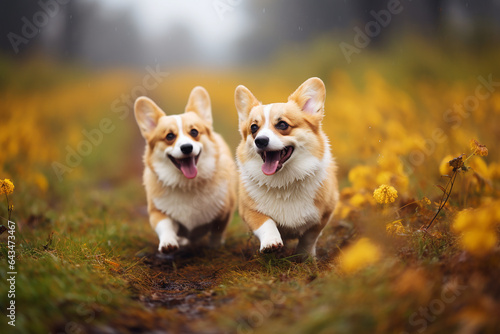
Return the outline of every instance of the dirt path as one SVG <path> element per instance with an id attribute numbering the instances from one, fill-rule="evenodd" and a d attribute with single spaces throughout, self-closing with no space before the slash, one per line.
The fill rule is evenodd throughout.
<path id="1" fill-rule="evenodd" d="M 148 308 L 154 309 L 158 308 L 175 309 L 187 319 L 197 319 L 202 317 L 207 311 L 214 310 L 218 304 L 226 301 L 215 298 L 215 294 L 212 289 L 220 282 L 221 271 L 228 270 L 223 266 L 212 266 L 208 258 L 198 258 L 194 253 L 182 253 L 175 256 L 163 256 L 159 254 L 150 254 L 145 258 L 144 263 L 157 273 L 156 282 L 149 294 L 139 296 L 139 300 L 145 304 Z M 198 261 L 206 264 L 199 266 Z"/>

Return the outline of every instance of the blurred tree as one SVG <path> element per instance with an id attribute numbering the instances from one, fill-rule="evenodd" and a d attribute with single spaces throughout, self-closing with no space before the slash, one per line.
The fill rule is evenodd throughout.
<path id="1" fill-rule="evenodd" d="M 23 17 L 24 17 L 29 21 L 31 21 L 34 14 L 41 9 L 36 1 L 26 0 L 17 0 L 15 1 L 2 1 L 0 4 L 0 50 L 8 54 L 16 54 L 12 44 L 12 39 L 9 39 L 9 34 L 15 34 L 23 37 L 22 29 L 24 24 Z M 28 50 L 36 46 L 36 41 L 29 40 L 31 41 L 28 43 L 19 44 L 19 51 L 23 51 Z"/>
<path id="2" fill-rule="evenodd" d="M 248 10 L 255 23 L 253 33 L 241 42 L 242 57 L 247 61 L 257 61 L 268 56 L 287 42 L 293 43 L 307 41 L 320 34 L 331 33 L 341 38 L 348 36 L 354 36 L 353 28 L 358 27 L 363 30 L 368 22 L 375 20 L 373 13 L 386 9 L 392 0 L 364 0 L 356 1 L 334 0 L 321 0 L 312 2 L 305 0 L 277 0 L 272 2 L 261 0 L 248 3 Z M 456 39 L 461 41 L 465 30 L 468 29 L 468 34 L 482 26 L 487 26 L 489 34 L 500 31 L 500 2 L 489 0 L 478 0 L 473 2 L 464 0 L 424 0 L 418 1 L 400 0 L 398 5 L 403 8 L 400 14 L 391 16 L 391 23 L 380 33 L 372 38 L 369 47 L 376 47 L 391 39 L 394 33 L 409 32 L 420 35 L 427 39 L 440 41 L 442 34 L 446 34 L 445 39 L 450 40 Z M 484 39 L 484 32 L 479 38 Z"/>
<path id="3" fill-rule="evenodd" d="M 35 50 L 62 59 L 83 61 L 89 64 L 102 66 L 117 65 L 145 65 L 156 61 L 172 65 L 200 64 L 205 61 L 203 45 L 193 34 L 192 30 L 181 25 L 157 34 L 158 38 L 151 40 L 141 34 L 132 5 L 111 6 L 105 11 L 101 1 L 72 0 L 62 4 L 55 0 L 15 0 L 0 3 L 0 52 L 10 55 L 30 55 Z M 375 20 L 374 15 L 396 0 L 361 0 L 357 1 L 335 0 L 278 0 L 272 1 L 256 0 L 242 3 L 233 9 L 247 12 L 253 25 L 252 31 L 238 42 L 237 54 L 233 59 L 240 59 L 240 63 L 259 62 L 282 49 L 292 50 L 300 48 L 321 35 L 336 44 L 341 40 L 351 44 L 354 38 L 354 28 L 365 29 L 367 23 Z M 408 33 L 417 34 L 440 46 L 453 43 L 471 48 L 485 47 L 500 40 L 500 2 L 496 0 L 422 0 L 418 1 L 400 0 L 399 4 L 403 9 L 400 13 L 391 17 L 391 22 L 370 40 L 369 48 L 382 46 L 396 34 Z"/>

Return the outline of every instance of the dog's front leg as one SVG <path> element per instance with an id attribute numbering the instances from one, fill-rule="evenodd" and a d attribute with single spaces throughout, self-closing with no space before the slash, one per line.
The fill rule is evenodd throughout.
<path id="1" fill-rule="evenodd" d="M 310 257 L 316 257 L 316 244 L 318 239 L 321 234 L 322 228 L 320 225 L 315 225 L 304 233 L 299 239 L 299 242 L 296 249 L 295 253 L 301 255 L 304 260 Z"/>
<path id="2" fill-rule="evenodd" d="M 269 253 L 274 252 L 284 247 L 281 235 L 276 224 L 273 220 L 269 218 L 259 227 L 253 231 L 255 235 L 259 238 L 260 242 L 260 253 Z"/>
<path id="3" fill-rule="evenodd" d="M 319 224 L 314 225 L 305 231 L 303 235 L 299 237 L 299 242 L 296 249 L 296 254 L 300 254 L 304 260 L 310 257 L 316 257 L 316 244 L 319 237 L 322 231 L 327 224 L 330 220 L 332 216 L 332 211 L 327 211 L 329 212 L 324 213 Z"/>
<path id="4" fill-rule="evenodd" d="M 159 239 L 159 246 L 158 248 L 159 252 L 166 254 L 171 253 L 179 249 L 178 237 L 177 234 L 179 227 L 179 225 L 166 215 L 159 211 L 154 211 L 156 212 L 150 213 L 150 222 L 153 227 L 158 235 Z"/>
<path id="5" fill-rule="evenodd" d="M 240 203 L 239 212 L 242 218 L 252 231 L 260 240 L 260 253 L 268 253 L 276 251 L 280 249 L 284 246 L 280 233 L 274 220 L 258 211 L 248 208 Z"/>
<path id="6" fill-rule="evenodd" d="M 209 243 L 209 247 L 214 248 L 219 248 L 223 243 L 223 236 L 224 232 L 232 217 L 232 212 L 227 212 L 220 217 L 213 221 L 211 227 Z"/>

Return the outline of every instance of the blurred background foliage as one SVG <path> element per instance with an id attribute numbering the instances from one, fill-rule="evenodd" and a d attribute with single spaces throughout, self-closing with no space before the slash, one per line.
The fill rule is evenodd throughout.
<path id="1" fill-rule="evenodd" d="M 280 286 L 295 303 L 284 310 L 280 326 L 287 327 L 302 314 L 311 314 L 296 330 L 344 329 L 359 326 L 367 332 L 408 330 L 408 312 L 430 302 L 449 281 L 471 277 L 471 290 L 446 311 L 445 329 L 456 328 L 456 309 L 473 315 L 461 318 L 465 328 L 490 321 L 495 328 L 499 306 L 495 270 L 498 266 L 498 207 L 500 119 L 500 2 L 496 0 L 347 1 L 127 0 L 19 0 L 0 3 L 0 179 L 10 178 L 14 184 L 14 217 L 23 232 L 22 251 L 23 274 L 19 276 L 19 300 L 24 313 L 19 312 L 19 329 L 34 328 L 43 333 L 70 319 L 81 319 L 78 310 L 59 311 L 88 299 L 87 286 L 140 285 L 140 292 L 114 293 L 113 305 L 131 305 L 131 299 L 154 293 L 158 277 L 133 255 L 142 248 L 154 252 L 156 237 L 148 225 L 141 179 L 144 142 L 133 117 L 133 100 L 140 95 L 150 96 L 169 114 L 182 113 L 191 88 L 202 84 L 211 94 L 215 129 L 222 134 L 234 151 L 240 140 L 233 94 L 236 85 L 245 84 L 263 103 L 284 101 L 308 77 L 319 76 L 327 87 L 324 126 L 339 166 L 341 201 L 336 214 L 350 233 L 337 233 L 331 225 L 320 240 L 318 248 L 326 278 L 317 286 L 305 284 L 302 294 L 288 293 L 286 276 Z M 240 258 L 239 247 L 247 247 L 244 224 L 236 217 L 229 229 L 228 248 L 220 261 L 235 263 L 224 276 L 229 285 L 221 290 L 235 298 L 220 312 L 213 311 L 209 317 L 241 317 L 256 299 L 237 297 L 269 288 L 269 277 L 282 279 L 285 269 Z M 446 182 L 439 175 L 450 173 L 449 160 L 463 153 L 469 154 L 472 137 L 488 147 L 489 154 L 466 162 L 474 170 L 461 174 L 432 236 L 417 231 L 436 211 L 442 193 L 434 184 Z M 351 261 L 352 268 L 385 259 L 377 269 L 368 269 L 367 280 L 345 280 L 337 264 Z M 392 206 L 375 204 L 372 191 L 382 184 L 394 187 L 399 195 Z M 359 239 L 340 261 L 340 245 L 357 233 L 376 241 Z M 494 254 L 480 262 L 459 252 L 457 245 L 479 255 Z M 374 310 L 386 316 L 370 319 L 369 326 L 359 320 Z M 179 278 L 175 269 L 159 270 L 166 280 Z M 456 213 L 455 230 L 466 234 L 460 243 L 450 231 Z M 385 298 L 393 286 L 401 288 L 398 299 Z M 59 289 L 53 289 L 54 272 L 62 271 Z M 239 266 L 251 262 L 250 278 Z M 185 326 L 184 318 L 170 312 L 171 318 Z M 116 316 L 128 320 L 128 307 Z M 7 217 L 7 207 L 1 204 L 0 216 Z M 473 205 L 477 211 L 463 210 Z M 214 264 L 204 258 L 199 263 Z M 380 308 L 380 300 L 390 308 Z"/>
<path id="2" fill-rule="evenodd" d="M 369 190 L 384 180 L 406 193 L 411 182 L 413 192 L 427 189 L 439 174 L 438 166 L 444 156 L 460 154 L 472 137 L 486 143 L 499 142 L 500 95 L 495 85 L 490 95 L 471 107 L 472 112 L 460 113 L 455 105 L 463 105 L 481 83 L 479 77 L 496 82 L 499 74 L 498 52 L 500 4 L 496 1 L 320 1 L 313 4 L 305 1 L 196 1 L 187 3 L 182 1 L 74 1 L 11 1 L 3 4 L 0 48 L 1 144 L 0 166 L 2 175 L 17 180 L 18 188 L 45 193 L 49 198 L 84 181 L 93 181 L 104 185 L 140 177 L 142 144 L 132 113 L 132 101 L 141 94 L 152 96 L 167 113 L 182 113 L 189 91 L 196 85 L 204 85 L 211 94 L 216 127 L 234 150 L 239 140 L 232 93 L 238 84 L 245 84 L 264 103 L 283 101 L 305 79 L 316 75 L 325 81 L 327 89 L 325 128 L 340 166 L 342 186 L 352 185 L 346 177 L 352 168 L 363 164 L 370 180 L 362 186 Z M 113 129 L 87 151 L 85 133 L 98 128 L 102 119 L 110 119 Z M 497 148 L 490 144 L 490 155 L 480 170 L 489 181 L 498 178 Z M 140 88 L 152 70 L 163 73 L 152 89 Z M 398 14 L 391 14 L 388 8 L 398 3 Z M 358 52 L 345 52 L 347 43 Z"/>
<path id="3" fill-rule="evenodd" d="M 14 179 L 19 190 L 25 189 L 27 198 L 43 195 L 53 204 L 70 189 L 97 184 L 106 187 L 121 182 L 137 182 L 141 175 L 143 142 L 136 127 L 132 108 L 133 100 L 140 95 L 149 95 L 170 114 L 182 112 L 189 92 L 196 85 L 204 85 L 211 94 L 216 130 L 221 132 L 234 150 L 240 140 L 233 98 L 234 87 L 243 83 L 264 103 L 283 101 L 302 82 L 313 75 L 322 78 L 327 86 L 326 114 L 324 125 L 339 163 L 341 187 L 369 193 L 380 183 L 394 185 L 403 194 L 413 196 L 431 188 L 440 174 L 439 165 L 445 156 L 461 154 L 472 137 L 489 144 L 490 155 L 475 169 L 490 184 L 500 176 L 495 144 L 499 139 L 500 95 L 497 88 L 500 3 L 493 1 L 320 1 L 313 4 L 303 1 L 244 2 L 240 1 L 145 1 L 140 4 L 132 1 L 42 1 L 22 1 L 3 4 L 0 50 L 1 146 L 0 164 L 2 176 Z M 99 129 L 104 119 L 112 130 L 106 134 Z M 487 98 L 477 98 L 478 90 Z M 23 206 L 26 211 L 39 209 Z"/>

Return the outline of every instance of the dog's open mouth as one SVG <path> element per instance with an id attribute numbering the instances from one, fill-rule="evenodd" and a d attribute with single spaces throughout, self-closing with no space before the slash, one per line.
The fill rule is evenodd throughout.
<path id="1" fill-rule="evenodd" d="M 266 175 L 272 175 L 281 169 L 283 165 L 291 156 L 293 152 L 294 148 L 291 146 L 286 146 L 283 150 L 277 151 L 262 151 L 260 154 L 264 163 L 263 162 L 262 168 L 262 172 Z"/>
<path id="2" fill-rule="evenodd" d="M 173 163 L 183 174 L 186 178 L 191 179 L 195 178 L 197 174 L 197 164 L 199 157 L 201 153 L 196 156 L 186 157 L 188 158 L 177 159 L 169 155 L 168 156 L 169 158 Z"/>

